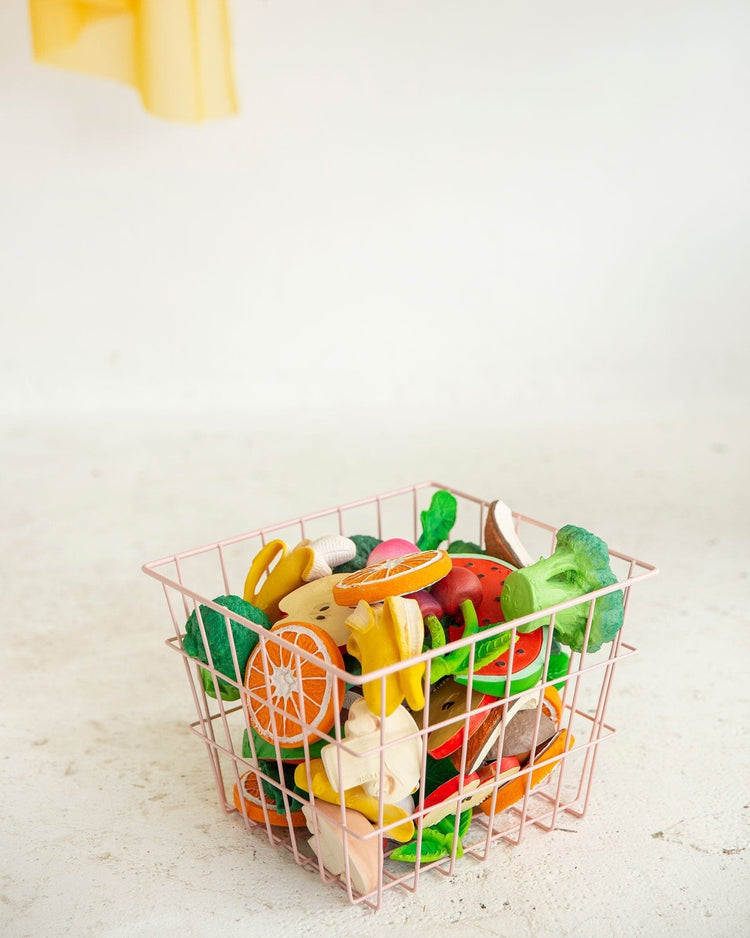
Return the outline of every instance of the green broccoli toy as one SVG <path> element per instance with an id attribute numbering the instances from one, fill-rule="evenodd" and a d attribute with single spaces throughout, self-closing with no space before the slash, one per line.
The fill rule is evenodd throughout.
<path id="1" fill-rule="evenodd" d="M 231 619 L 230 624 L 240 673 L 236 674 L 224 615 L 202 604 L 200 612 L 211 653 L 214 669 L 237 683 L 242 683 L 247 661 L 258 640 L 258 636 L 254 631 Z M 271 622 L 264 612 L 235 594 L 217 597 L 213 602 L 247 619 L 265 629 L 270 629 Z M 187 621 L 182 646 L 187 654 L 207 665 L 209 661 L 203 641 L 197 616 L 194 610 Z M 217 682 L 222 700 L 238 700 L 240 695 L 236 687 L 218 678 Z M 212 674 L 201 668 L 201 678 L 207 694 L 216 698 L 216 692 Z"/>
<path id="2" fill-rule="evenodd" d="M 604 541 L 582 528 L 567 524 L 558 531 L 556 549 L 551 556 L 513 572 L 506 578 L 501 595 L 501 605 L 506 622 L 617 583 L 617 578 L 610 568 L 608 548 Z M 587 648 L 587 652 L 597 652 L 604 643 L 611 642 L 622 626 L 624 616 L 622 591 L 614 591 L 596 599 Z M 577 652 L 581 652 L 590 608 L 589 603 L 585 602 L 556 613 L 554 633 L 559 642 Z M 544 616 L 520 628 L 518 631 L 527 632 L 549 623 L 550 617 Z"/>

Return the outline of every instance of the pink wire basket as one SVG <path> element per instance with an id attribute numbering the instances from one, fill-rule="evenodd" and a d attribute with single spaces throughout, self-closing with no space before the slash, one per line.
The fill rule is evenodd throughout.
<path id="1" fill-rule="evenodd" d="M 360 674 L 345 670 L 214 602 L 219 595 L 240 594 L 251 561 L 272 536 L 290 543 L 331 533 L 417 538 L 421 512 L 438 489 L 453 493 L 459 506 L 452 537 L 483 544 L 484 527 L 490 502 L 434 482 L 425 482 L 280 523 L 144 564 L 143 571 L 161 583 L 174 631 L 167 644 L 182 660 L 197 715 L 189 729 L 204 742 L 221 807 L 252 831 L 265 833 L 271 844 L 289 851 L 297 864 L 343 890 L 350 901 L 379 910 L 386 892 L 396 888 L 415 893 L 424 874 L 452 876 L 458 863 L 486 860 L 497 841 L 519 845 L 528 830 L 553 832 L 563 816 L 582 818 L 587 811 L 600 744 L 617 732 L 605 719 L 617 664 L 637 651 L 625 638 L 632 586 L 658 573 L 656 567 L 621 552 L 608 551 L 617 583 L 506 624 L 500 623 L 392 665 Z M 613 641 L 594 653 L 571 653 L 566 672 L 514 693 L 509 679 L 501 696 L 482 695 L 474 690 L 474 664 L 478 640 L 511 632 L 509 674 L 513 669 L 513 648 L 519 627 L 548 615 L 550 636 L 558 613 L 575 605 L 588 604 L 585 649 L 598 597 L 622 590 L 625 622 Z M 298 714 L 302 737 L 295 761 L 307 773 L 309 792 L 290 782 L 288 754 L 275 730 L 260 753 L 253 716 L 259 706 L 266 708 L 273 729 L 284 717 L 275 705 L 271 677 L 281 654 L 289 664 L 287 672 L 302 701 L 304 673 L 312 665 L 328 677 L 335 723 L 327 733 L 308 725 L 304 705 Z M 255 632 L 265 682 L 252 689 L 215 668 L 209 647 L 208 662 L 199 662 L 183 650 L 186 620 L 194 613 L 206 642 L 201 606 L 223 616 L 236 674 L 240 674 L 235 636 L 237 627 Z M 520 708 L 527 709 L 532 735 L 529 758 L 508 781 L 500 757 L 480 774 L 472 770 L 472 726 L 494 714 L 496 752 L 502 752 L 508 715 Z M 425 706 L 413 716 L 412 729 L 390 734 L 385 706 L 387 681 L 423 662 Z M 468 676 L 457 713 L 436 711 L 431 673 L 436 657 L 464 648 L 468 653 Z M 457 776 L 438 805 L 427 790 L 429 735 L 445 728 L 461 739 L 451 758 Z M 347 733 L 347 709 L 372 682 L 380 682 L 381 712 L 372 716 L 378 730 L 357 740 Z M 421 759 L 416 787 L 393 815 L 391 769 L 408 743 Z M 513 512 L 517 534 L 534 555 L 547 555 L 555 549 L 557 527 Z M 320 797 L 312 783 L 321 743 L 326 746 L 328 771 L 339 780 L 338 805 Z M 447 846 L 435 860 L 430 851 L 434 819 L 439 816 Z M 353 776 L 367 782 L 353 811 L 344 780 Z M 556 724 L 555 747 L 539 745 L 541 726 L 551 716 Z M 411 832 L 413 861 L 396 860 L 405 825 Z M 218 682 L 236 688 L 235 700 L 223 700 Z M 553 645 L 547 640 L 542 675 L 547 675 Z M 322 862 L 331 855 L 331 840 L 338 851 L 336 864 Z M 252 790 L 257 796 L 247 800 L 239 794 Z"/>

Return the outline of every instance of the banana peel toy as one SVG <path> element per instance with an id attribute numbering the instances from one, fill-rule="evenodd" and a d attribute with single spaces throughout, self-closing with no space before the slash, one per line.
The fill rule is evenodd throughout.
<path id="1" fill-rule="evenodd" d="M 272 540 L 258 552 L 253 560 L 245 581 L 243 595 L 244 599 L 262 610 L 274 622 L 280 618 L 279 603 L 286 595 L 304 584 L 315 563 L 315 551 L 306 545 L 300 545 L 289 553 L 283 540 Z M 265 578 L 260 586 L 258 585 L 265 573 Z"/>
<path id="2" fill-rule="evenodd" d="M 294 780 L 296 787 L 312 793 L 315 797 L 331 804 L 340 804 L 342 795 L 334 790 L 321 759 L 310 759 L 310 777 L 304 763 L 299 764 L 295 771 Z M 394 824 L 386 833 L 389 838 L 404 843 L 408 842 L 414 835 L 414 824 L 404 809 L 396 804 L 383 804 L 383 826 Z M 366 793 L 362 786 L 355 786 L 343 792 L 345 807 L 358 811 L 374 824 L 379 824 L 379 799 Z"/>
<path id="3" fill-rule="evenodd" d="M 351 632 L 346 650 L 360 661 L 363 674 L 405 661 L 421 653 L 424 636 L 424 625 L 418 601 L 400 596 L 386 597 L 382 604 L 372 605 L 361 599 L 354 612 L 345 621 Z M 381 687 L 383 680 L 379 678 L 363 684 L 363 694 L 368 707 L 373 714 L 390 716 L 405 699 L 411 710 L 422 710 L 425 702 L 422 681 L 425 670 L 425 662 L 402 668 L 384 678 L 386 699 L 382 699 Z"/>

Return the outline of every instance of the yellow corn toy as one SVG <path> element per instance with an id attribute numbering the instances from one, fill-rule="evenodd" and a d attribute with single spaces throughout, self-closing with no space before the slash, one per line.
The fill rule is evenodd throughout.
<path id="1" fill-rule="evenodd" d="M 287 554 L 287 545 L 281 540 L 274 540 L 265 545 L 254 558 L 246 578 L 243 594 L 245 600 L 265 612 L 273 623 L 280 619 L 279 601 L 306 582 L 305 577 L 311 570 L 315 559 L 314 550 L 302 544 Z M 265 573 L 265 578 L 259 589 L 259 582 Z M 277 562 L 272 566 L 278 556 Z"/>
<path id="2" fill-rule="evenodd" d="M 382 605 L 372 606 L 362 599 L 345 623 L 351 632 L 346 650 L 360 661 L 363 674 L 406 660 L 422 651 L 424 632 L 423 618 L 416 600 L 395 596 L 386 598 Z M 381 698 L 381 678 L 363 684 L 363 692 L 368 708 L 379 716 L 383 702 L 385 716 L 391 715 L 405 698 L 411 710 L 423 710 L 425 701 L 422 682 L 426 663 L 421 662 L 401 669 L 385 678 L 385 702 Z"/>
<path id="3" fill-rule="evenodd" d="M 313 793 L 315 797 L 332 804 L 340 804 L 340 794 L 334 790 L 329 780 L 321 759 L 311 759 L 310 764 L 312 779 L 312 786 L 309 781 L 305 764 L 299 764 L 295 771 L 294 781 L 299 788 Z M 414 833 L 414 825 L 404 809 L 394 804 L 385 804 L 383 808 L 383 825 L 386 826 L 401 821 L 386 833 L 389 838 L 404 843 L 410 840 Z M 356 786 L 344 792 L 344 806 L 358 811 L 375 824 L 379 823 L 379 804 L 378 799 L 366 793 L 362 786 Z"/>

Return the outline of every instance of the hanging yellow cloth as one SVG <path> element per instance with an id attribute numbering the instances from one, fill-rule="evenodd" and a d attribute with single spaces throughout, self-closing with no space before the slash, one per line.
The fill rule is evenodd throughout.
<path id="1" fill-rule="evenodd" d="M 189 122 L 230 115 L 238 111 L 233 74 L 228 0 L 28 0 L 35 61 L 112 78 L 130 84 L 138 90 L 146 110 L 159 117 Z"/>

